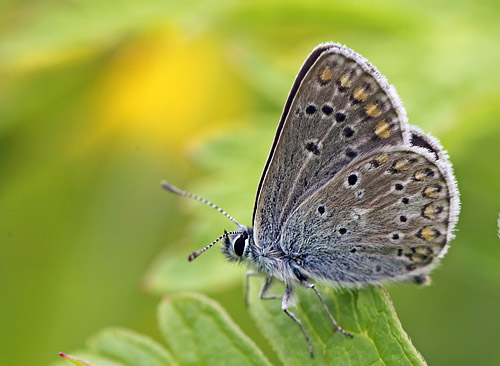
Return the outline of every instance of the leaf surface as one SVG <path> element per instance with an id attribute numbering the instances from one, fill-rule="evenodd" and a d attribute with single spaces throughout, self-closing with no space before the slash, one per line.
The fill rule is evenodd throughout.
<path id="1" fill-rule="evenodd" d="M 229 317 L 224 309 L 217 303 L 201 295 L 195 294 L 183 294 L 165 300 L 160 304 L 159 313 L 160 330 L 179 363 L 183 365 L 250 365 L 271 365 L 257 346 L 236 325 Z"/>
<path id="2" fill-rule="evenodd" d="M 89 344 L 89 349 L 95 353 L 121 362 L 125 365 L 160 366 L 177 365 L 170 353 L 160 344 L 148 337 L 126 329 L 116 328 L 109 328 L 102 331 L 90 339 Z"/>
<path id="3" fill-rule="evenodd" d="M 263 334 L 269 341 L 283 363 L 287 365 L 361 365 L 427 365 L 402 328 L 395 312 L 388 294 L 384 289 L 373 287 L 361 290 L 349 290 L 335 291 L 330 288 L 318 288 L 331 312 L 341 327 L 355 337 L 351 338 L 338 332 L 333 332 L 334 328 L 315 293 L 311 290 L 298 289 L 297 293 L 298 297 L 297 308 L 289 308 L 302 322 L 311 340 L 315 356 L 312 360 L 309 355 L 306 342 L 299 328 L 281 309 L 281 300 L 262 300 L 258 298 L 259 289 L 263 282 L 263 278 L 250 278 L 249 311 Z M 283 285 L 273 285 L 269 293 L 278 294 L 283 292 Z"/>

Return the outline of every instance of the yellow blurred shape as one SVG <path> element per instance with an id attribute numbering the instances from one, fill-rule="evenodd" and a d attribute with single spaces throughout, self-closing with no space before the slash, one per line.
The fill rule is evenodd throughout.
<path id="1" fill-rule="evenodd" d="M 125 133 L 126 137 L 158 144 L 163 147 L 176 149 L 193 143 L 193 139 L 202 139 L 216 128 L 234 121 L 241 113 L 243 97 L 239 86 L 224 59 L 224 50 L 216 39 L 206 37 L 191 39 L 176 31 L 170 29 L 161 31 L 126 46 L 120 50 L 111 62 L 98 88 L 96 103 L 98 128 L 93 137 L 101 138 Z"/>

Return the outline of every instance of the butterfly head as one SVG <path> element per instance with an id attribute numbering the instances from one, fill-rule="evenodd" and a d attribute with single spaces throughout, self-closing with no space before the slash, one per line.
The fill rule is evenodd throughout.
<path id="1" fill-rule="evenodd" d="M 225 232 L 225 236 L 222 243 L 222 250 L 224 254 L 230 261 L 234 261 L 241 262 L 248 258 L 251 250 L 251 244 L 253 240 L 252 233 L 252 229 L 248 227 L 241 225 L 238 231 L 230 233 Z"/>

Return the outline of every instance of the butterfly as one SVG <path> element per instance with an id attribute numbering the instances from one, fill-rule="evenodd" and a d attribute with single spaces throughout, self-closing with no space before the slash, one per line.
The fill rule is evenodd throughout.
<path id="1" fill-rule="evenodd" d="M 208 246 L 191 254 L 189 260 L 193 260 L 217 242 L 222 240 L 222 251 L 229 260 L 244 263 L 255 272 L 266 276 L 259 296 L 263 299 L 277 298 L 266 293 L 275 278 L 285 284 L 281 309 L 298 325 L 306 340 L 312 358 L 313 350 L 307 333 L 300 320 L 288 308 L 296 286 L 304 286 L 314 291 L 336 329 L 348 336 L 353 336 L 341 328 L 332 315 L 316 287 L 318 282 L 338 288 L 352 288 L 396 282 L 430 283 L 429 274 L 446 252 L 459 214 L 459 195 L 453 171 L 447 155 L 437 139 L 408 124 L 406 113 L 395 90 L 370 62 L 349 48 L 335 43 L 325 43 L 316 47 L 306 59 L 294 81 L 277 128 L 276 134 L 258 186 L 251 227 L 242 225 L 220 208 L 205 199 L 181 190 L 166 182 L 162 186 L 171 192 L 198 200 L 220 211 L 237 225 L 237 229 L 223 234 Z"/>

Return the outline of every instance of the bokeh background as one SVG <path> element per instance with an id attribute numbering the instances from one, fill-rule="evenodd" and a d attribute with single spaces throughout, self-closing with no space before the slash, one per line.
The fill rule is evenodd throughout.
<path id="1" fill-rule="evenodd" d="M 431 365 L 499 365 L 500 244 L 496 223 L 500 207 L 500 4 L 494 0 L 355 1 L 228 1 L 116 0 L 23 1 L 5 0 L 0 3 L 0 363 L 4 365 L 51 364 L 61 350 L 67 352 L 84 347 L 85 339 L 105 326 L 124 326 L 160 339 L 156 325 L 156 307 L 161 295 L 182 291 L 201 291 L 221 302 L 238 324 L 276 361 L 275 357 L 252 323 L 243 303 L 243 269 L 228 265 L 214 249 L 189 265 L 185 257 L 233 225 L 208 207 L 175 197 L 159 189 L 163 178 L 218 203 L 242 223 L 250 224 L 255 191 L 285 99 L 298 68 L 312 48 L 323 41 L 342 42 L 367 57 L 396 87 L 406 107 L 410 121 L 439 138 L 452 158 L 461 193 L 462 209 L 456 237 L 430 287 L 394 286 L 389 288 L 399 318 L 417 348 Z"/>

